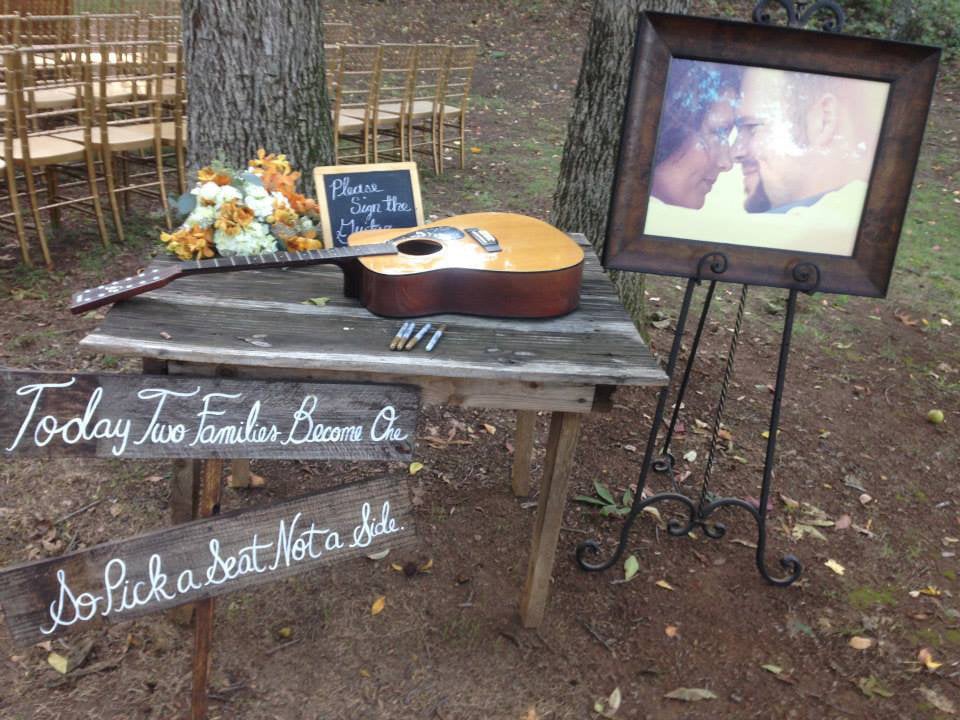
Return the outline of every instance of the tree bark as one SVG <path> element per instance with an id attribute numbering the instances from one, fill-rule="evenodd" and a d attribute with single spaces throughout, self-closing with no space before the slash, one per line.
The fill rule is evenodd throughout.
<path id="1" fill-rule="evenodd" d="M 219 157 L 233 167 L 243 168 L 261 146 L 268 152 L 285 153 L 293 166 L 302 172 L 300 192 L 312 197 L 312 167 L 333 163 L 332 131 L 324 72 L 322 2 L 318 0 L 291 2 L 276 0 L 182 0 L 183 26 L 188 93 L 188 164 L 193 170 Z"/>
<path id="2" fill-rule="evenodd" d="M 615 167 L 618 152 L 637 23 L 641 10 L 686 13 L 690 0 L 594 0 L 592 15 L 561 164 L 560 174 L 553 202 L 553 221 L 561 230 L 584 232 L 599 254 L 604 243 Z M 637 273 L 611 272 L 611 277 L 628 312 L 640 328 L 643 315 L 643 276 Z"/>

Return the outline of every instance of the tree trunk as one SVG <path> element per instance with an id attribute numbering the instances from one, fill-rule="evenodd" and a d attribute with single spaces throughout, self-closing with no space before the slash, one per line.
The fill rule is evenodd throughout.
<path id="1" fill-rule="evenodd" d="M 268 152 L 285 153 L 293 166 L 302 172 L 300 191 L 309 196 L 313 195 L 312 167 L 333 164 L 332 131 L 324 72 L 322 4 L 320 0 L 289 2 L 274 0 L 182 0 L 183 26 L 188 93 L 188 164 L 193 170 L 220 156 L 232 167 L 243 168 L 261 146 Z"/>
<path id="2" fill-rule="evenodd" d="M 553 202 L 553 223 L 563 230 L 583 232 L 599 253 L 604 243 L 615 167 L 618 152 L 637 22 L 641 10 L 686 13 L 690 0 L 594 0 L 591 22 L 567 134 L 558 183 Z M 643 276 L 637 273 L 611 272 L 612 279 L 628 312 L 640 328 L 643 315 Z"/>

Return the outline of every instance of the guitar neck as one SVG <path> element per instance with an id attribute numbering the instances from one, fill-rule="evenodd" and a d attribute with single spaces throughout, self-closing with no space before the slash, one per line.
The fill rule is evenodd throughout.
<path id="1" fill-rule="evenodd" d="M 129 277 L 75 293 L 70 308 L 71 313 L 78 314 L 162 287 L 183 275 L 241 270 L 251 270 L 315 264 L 336 263 L 363 256 L 394 254 L 398 252 L 395 244 L 385 242 L 376 244 L 338 247 L 329 249 L 299 252 L 277 252 L 254 256 L 226 256 L 203 260 L 187 261 L 165 267 L 153 267 L 141 274 Z"/>
<path id="2" fill-rule="evenodd" d="M 398 253 L 396 247 L 388 242 L 368 245 L 334 247 L 336 248 L 299 252 L 289 252 L 281 251 L 250 256 L 224 256 L 203 260 L 184 261 L 179 264 L 180 275 L 186 275 L 200 273 L 221 272 L 238 270 L 261 269 L 317 264 L 332 263 L 357 257 Z"/>

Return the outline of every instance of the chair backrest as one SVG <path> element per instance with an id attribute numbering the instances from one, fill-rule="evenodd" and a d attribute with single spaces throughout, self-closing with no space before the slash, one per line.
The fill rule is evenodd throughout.
<path id="1" fill-rule="evenodd" d="M 409 44 L 381 44 L 381 63 L 377 102 L 377 107 L 382 108 L 385 103 L 400 107 L 400 113 L 405 115 L 412 97 L 417 45 Z"/>
<path id="2" fill-rule="evenodd" d="M 20 140 L 22 156 L 25 164 L 30 167 L 30 138 L 55 134 L 65 129 L 78 127 L 83 129 L 82 139 L 85 146 L 89 149 L 91 108 L 90 82 L 91 70 L 87 45 L 56 46 L 60 72 L 55 76 L 49 77 L 40 85 L 34 84 L 32 72 L 41 57 L 50 51 L 49 47 L 19 47 L 5 55 L 8 105 L 7 110 L 16 138 Z M 43 94 L 60 93 L 69 100 L 64 103 L 36 102 L 34 97 Z"/>
<path id="3" fill-rule="evenodd" d="M 451 45 L 443 80 L 443 103 L 449 106 L 458 107 L 462 113 L 466 110 L 474 69 L 478 45 Z"/>
<path id="4" fill-rule="evenodd" d="M 19 26 L 19 36 L 16 40 L 16 44 L 23 46 L 69 45 L 83 42 L 88 33 L 87 26 L 87 16 L 83 14 L 44 15 L 38 14 L 23 14 Z"/>
<path id="5" fill-rule="evenodd" d="M 19 25 L 20 21 L 20 16 L 16 14 L 4 14 L 0 16 L 0 46 L 11 46 L 16 43 L 20 35 Z"/>
<path id="6" fill-rule="evenodd" d="M 440 44 L 417 44 L 412 91 L 412 101 L 420 103 L 431 102 L 436 110 L 442 102 L 443 82 L 450 50 L 449 46 Z"/>
<path id="7" fill-rule="evenodd" d="M 349 37 L 351 29 L 351 25 L 347 23 L 335 22 L 324 22 L 324 45 L 329 46 L 349 42 Z"/>
<path id="8" fill-rule="evenodd" d="M 101 43 L 95 48 L 99 59 L 92 83 L 93 121 L 105 133 L 108 126 L 139 125 L 149 122 L 158 125 L 160 121 L 160 110 L 157 104 L 161 102 L 162 90 L 164 47 L 162 43 L 147 41 L 129 41 L 116 43 Z M 131 59 L 130 44 L 135 44 L 137 49 L 135 58 Z"/>
<path id="9" fill-rule="evenodd" d="M 382 57 L 382 51 L 380 45 L 341 45 L 334 100 L 334 115 L 337 119 L 344 110 L 362 110 L 365 119 L 369 120 L 372 116 L 374 106 L 378 100 L 379 80 Z"/>

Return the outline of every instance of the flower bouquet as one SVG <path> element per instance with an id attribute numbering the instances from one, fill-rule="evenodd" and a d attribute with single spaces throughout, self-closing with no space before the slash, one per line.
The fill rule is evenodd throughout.
<path id="1" fill-rule="evenodd" d="M 177 209 L 187 218 L 174 233 L 161 233 L 161 241 L 168 250 L 183 260 L 211 258 L 215 256 L 254 255 L 279 251 L 302 251 L 322 249 L 324 244 L 316 237 L 319 218 L 315 202 L 296 192 L 295 187 L 301 173 L 293 171 L 284 154 L 268 154 L 261 148 L 242 173 L 217 161 L 199 170 L 196 187 L 176 201 Z"/>

